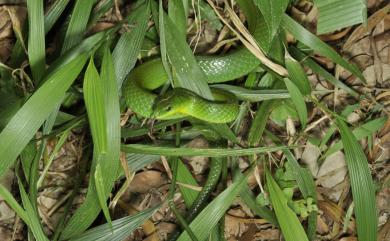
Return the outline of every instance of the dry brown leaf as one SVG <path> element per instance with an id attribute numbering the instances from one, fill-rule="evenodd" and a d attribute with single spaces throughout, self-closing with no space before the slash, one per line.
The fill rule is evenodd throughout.
<path id="1" fill-rule="evenodd" d="M 166 178 L 162 173 L 157 171 L 150 170 L 148 171 L 144 171 L 136 174 L 133 179 L 129 187 L 128 186 L 128 191 L 132 192 L 141 193 L 147 193 L 151 190 L 149 189 L 157 188 L 167 183 L 167 179 Z"/>
<path id="2" fill-rule="evenodd" d="M 362 25 L 361 25 L 354 30 L 345 43 L 343 47 L 344 49 L 348 48 L 355 42 L 362 37 L 370 32 L 376 27 L 378 23 L 384 19 L 388 13 L 390 9 L 390 4 L 387 4 L 386 6 L 379 10 L 369 17 L 367 23 L 367 28 Z"/>

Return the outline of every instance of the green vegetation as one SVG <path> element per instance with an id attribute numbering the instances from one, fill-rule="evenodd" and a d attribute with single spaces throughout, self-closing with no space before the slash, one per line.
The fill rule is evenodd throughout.
<path id="1" fill-rule="evenodd" d="M 357 234 L 360 241 L 377 241 L 377 222 L 374 185 L 365 153 L 358 141 L 370 137 L 384 126 L 387 119 L 375 113 L 361 125 L 348 126 L 344 109 L 331 110 L 317 96 L 329 92 L 315 90 L 307 76 L 308 69 L 325 79 L 329 85 L 344 91 L 352 100 L 371 99 L 337 78 L 316 62 L 315 55 L 320 55 L 342 67 L 363 83 L 365 79 L 359 69 L 338 54 L 334 49 L 301 25 L 288 14 L 294 1 L 237 0 L 234 7 L 229 0 L 217 8 L 212 0 L 203 1 L 173 0 L 168 1 L 140 0 L 132 3 L 128 16 L 124 16 L 103 29 L 93 27 L 117 6 L 110 0 L 56 0 L 47 8 L 44 0 L 26 0 L 28 18 L 23 29 L 14 29 L 17 38 L 9 59 L 0 65 L 0 177 L 11 167 L 15 170 L 19 192 L 15 193 L 0 184 L 0 195 L 27 226 L 29 237 L 41 240 L 123 240 L 153 215 L 166 202 L 176 215 L 181 228 L 171 239 L 204 241 L 211 236 L 223 241 L 224 214 L 238 197 L 257 216 L 279 228 L 287 241 L 314 240 L 316 236 L 317 208 L 317 193 L 313 175 L 293 156 L 293 149 L 303 149 L 307 139 L 316 139 L 306 130 L 312 121 L 311 111 L 315 106 L 329 121 L 328 133 L 319 145 L 322 159 L 340 150 L 344 150 L 353 199 Z M 83 134 L 82 153 L 70 197 L 64 204 L 64 213 L 50 236 L 45 234 L 37 206 L 37 195 L 56 156 L 74 130 Z M 114 183 L 131 184 L 131 175 L 152 163 L 160 161 L 160 156 L 164 156 L 172 175 L 169 194 L 162 204 L 119 219 L 113 218 L 111 208 L 121 191 Z M 194 54 L 194 45 L 190 45 L 186 37 L 189 17 L 199 24 L 207 22 L 215 32 L 228 25 L 232 36 L 239 39 L 237 49 L 214 55 Z M 316 0 L 320 13 L 318 33 L 330 32 L 339 28 L 366 21 L 366 10 L 362 0 L 347 2 L 359 9 L 359 15 L 336 13 L 327 18 L 331 7 L 348 1 L 333 1 L 332 6 L 324 1 Z M 199 185 L 182 159 L 191 156 L 210 157 L 210 173 L 202 192 L 195 190 Z M 88 179 L 86 199 L 74 212 L 69 211 L 88 172 Z M 247 178 L 253 174 L 266 185 L 255 192 L 248 187 Z M 174 199 L 176 192 L 180 192 L 190 215 L 178 212 Z M 210 148 L 186 146 L 195 137 L 207 139 Z M 296 133 L 287 140 L 284 127 L 291 120 L 295 123 Z M 100 213 L 104 216 L 106 224 L 92 225 Z M 340 140 L 330 147 L 330 139 L 340 133 Z M 238 162 L 244 160 L 249 164 L 244 170 L 240 169 Z M 49 147 L 49 141 L 57 143 L 54 148 Z M 237 17 L 237 9 L 245 19 Z M 54 51 L 46 50 L 54 43 Z M 287 34 L 295 41 L 287 41 Z"/>

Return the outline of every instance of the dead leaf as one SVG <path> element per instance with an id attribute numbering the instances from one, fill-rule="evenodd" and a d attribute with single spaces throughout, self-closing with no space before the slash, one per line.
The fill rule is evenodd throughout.
<path id="1" fill-rule="evenodd" d="M 132 192 L 141 193 L 147 193 L 151 190 L 149 189 L 157 188 L 167 183 L 167 179 L 166 178 L 162 173 L 157 171 L 150 170 L 148 171 L 144 171 L 136 174 L 133 179 L 129 187 L 128 186 L 128 191 Z"/>

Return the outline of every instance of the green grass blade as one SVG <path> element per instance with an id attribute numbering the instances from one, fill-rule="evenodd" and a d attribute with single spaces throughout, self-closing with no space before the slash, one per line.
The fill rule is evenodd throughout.
<path id="1" fill-rule="evenodd" d="M 69 129 L 65 131 L 58 140 L 49 158 L 44 167 L 44 169 L 41 174 L 38 180 L 37 181 L 37 188 L 38 190 L 41 186 L 47 173 L 48 172 L 51 165 L 58 153 L 58 152 L 63 145 L 67 139 L 70 133 L 70 131 Z"/>
<path id="2" fill-rule="evenodd" d="M 306 96 L 310 94 L 311 92 L 311 88 L 310 83 L 306 74 L 300 63 L 298 62 L 289 55 L 287 51 L 286 50 L 286 55 L 285 64 L 288 71 L 289 77 L 292 82 L 297 86 L 302 94 Z"/>
<path id="3" fill-rule="evenodd" d="M 223 216 L 231 204 L 242 189 L 246 184 L 246 180 L 245 176 L 243 176 L 235 180 L 233 184 L 224 191 L 217 197 L 205 208 L 202 211 L 194 220 L 189 226 L 195 234 L 199 240 L 205 240 L 208 236 L 212 230 Z M 176 241 L 191 241 L 191 238 L 185 230 L 179 237 Z"/>
<path id="4" fill-rule="evenodd" d="M 282 89 L 249 89 L 237 86 L 223 84 L 219 84 L 217 85 L 213 85 L 210 87 L 221 89 L 229 92 L 233 94 L 237 97 L 237 99 L 250 102 L 258 102 L 266 100 L 290 98 L 290 94 L 286 90 Z"/>
<path id="5" fill-rule="evenodd" d="M 331 1 L 327 0 L 315 0 L 314 2 L 319 11 L 317 27 L 317 34 L 321 34 L 328 33 L 363 22 L 366 23 L 367 21 L 367 4 L 365 0 L 335 0 Z"/>
<path id="6" fill-rule="evenodd" d="M 348 169 L 351 185 L 353 199 L 355 206 L 355 213 L 357 228 L 357 232 L 359 240 L 370 241 L 377 241 L 377 225 L 378 221 L 377 214 L 375 194 L 375 190 L 369 168 L 367 159 L 360 145 L 357 141 L 353 134 L 349 129 L 345 122 L 339 119 L 336 119 L 336 123 L 339 129 L 344 148 L 345 157 Z"/>
<path id="7" fill-rule="evenodd" d="M 284 13 L 288 5 L 289 1 L 287 0 L 270 1 L 268 0 L 254 0 L 255 5 L 259 8 L 264 18 L 270 32 L 270 36 L 271 40 L 274 37 L 278 30 Z"/>
<path id="8" fill-rule="evenodd" d="M 28 50 L 28 56 L 33 77 L 33 80 L 36 85 L 38 85 L 42 79 L 45 73 L 46 67 L 46 61 L 45 43 L 44 20 L 44 9 L 43 0 L 27 0 L 28 18 L 29 25 Z"/>
<path id="9" fill-rule="evenodd" d="M 79 43 L 80 43 L 83 38 L 91 11 L 94 0 L 77 0 L 74 6 L 69 24 L 66 33 L 61 52 L 63 54 L 70 49 Z"/>
<path id="10" fill-rule="evenodd" d="M 215 157 L 238 156 L 244 156 L 262 153 L 267 152 L 271 152 L 290 148 L 294 147 L 281 146 L 269 147 L 261 147 L 241 149 L 237 148 L 233 149 L 215 148 L 211 148 L 207 149 L 203 148 L 191 148 L 179 147 L 181 148 L 149 145 L 139 144 L 128 144 L 126 145 L 122 145 L 122 151 L 130 153 L 147 154 L 169 156 L 200 156 Z"/>
<path id="11" fill-rule="evenodd" d="M 302 168 L 297 161 L 293 155 L 290 150 L 285 150 L 284 153 L 291 167 L 299 188 L 302 193 L 304 198 L 306 199 L 310 197 L 314 200 L 314 203 L 317 203 L 317 196 L 315 183 L 312 176 L 310 171 L 306 168 Z M 309 214 L 308 221 L 307 235 L 310 240 L 314 240 L 316 232 L 317 224 L 317 212 L 314 211 Z"/>
<path id="12" fill-rule="evenodd" d="M 282 26 L 298 40 L 309 47 L 314 50 L 318 53 L 330 59 L 343 67 L 359 78 L 363 81 L 365 81 L 365 78 L 357 67 L 357 66 L 349 63 L 341 57 L 338 53 L 325 43 L 316 36 L 307 30 L 285 13 L 282 20 Z"/>
<path id="13" fill-rule="evenodd" d="M 270 197 L 270 200 L 275 211 L 281 230 L 286 241 L 308 241 L 306 234 L 298 218 L 294 212 L 290 208 L 287 203 L 287 199 L 285 195 L 266 168 L 266 175 L 267 185 Z"/>
<path id="14" fill-rule="evenodd" d="M 105 173 L 105 188 L 106 192 L 110 192 L 116 178 L 115 175 L 120 167 L 120 161 L 119 163 L 120 153 L 121 136 L 120 119 L 120 112 L 119 93 L 116 80 L 113 58 L 110 52 L 108 44 L 106 45 L 103 57 L 100 78 L 101 76 L 103 91 L 105 89 L 103 98 L 104 98 L 105 111 L 106 127 L 107 149 L 105 158 L 105 162 L 100 164 Z"/>
<path id="15" fill-rule="evenodd" d="M 135 215 L 121 218 L 112 222 L 112 229 L 108 224 L 104 224 L 91 229 L 80 235 L 76 237 L 71 239 L 71 241 L 108 241 L 106 240 L 115 241 L 121 241 L 126 239 L 126 238 L 149 218 L 154 214 L 154 212 L 158 210 L 159 206 L 153 208 L 142 211 Z"/>
<path id="16" fill-rule="evenodd" d="M 99 200 L 106 200 L 114 182 L 118 176 L 119 161 L 118 145 L 119 147 L 119 121 L 117 122 L 120 115 L 116 115 L 115 113 L 119 113 L 119 104 L 117 85 L 114 76 L 114 68 L 108 49 L 106 49 L 104 54 L 100 81 L 102 81 L 101 86 L 105 91 L 100 94 L 99 102 L 102 102 L 103 109 L 97 118 L 101 118 L 105 120 L 104 126 L 99 125 L 100 132 L 104 132 L 106 140 L 104 156 L 94 154 L 93 171 L 99 162 L 103 171 L 105 171 L 105 175 L 103 176 L 104 184 L 104 191 L 98 182 L 99 190 L 95 189 L 95 185 L 89 185 L 86 200 L 71 218 L 63 231 L 61 238 L 66 239 L 79 234 L 89 227 L 99 213 L 100 209 Z M 90 180 L 91 184 L 95 182 L 94 177 L 96 175 L 92 175 Z M 99 77 L 95 68 L 95 77 Z M 100 193 L 100 198 L 98 195 L 98 190 Z"/>
<path id="17" fill-rule="evenodd" d="M 24 207 L 20 206 L 18 202 L 13 196 L 4 186 L 0 184 L 0 195 L 2 198 L 15 212 L 27 225 L 30 225 L 30 221 L 29 217 L 27 213 L 23 208 Z"/>
<path id="18" fill-rule="evenodd" d="M 314 72 L 324 78 L 332 84 L 345 91 L 355 97 L 357 97 L 361 94 L 358 93 L 350 87 L 345 84 L 331 74 L 327 71 L 321 66 L 312 59 L 302 52 L 297 48 L 293 46 L 289 46 L 289 52 L 306 66 L 310 68 Z"/>
<path id="19" fill-rule="evenodd" d="M 94 147 L 99 155 L 107 152 L 107 141 L 106 122 L 104 97 L 103 88 L 103 84 L 101 79 L 98 73 L 93 61 L 93 57 L 91 57 L 84 78 L 83 90 L 84 94 L 84 99 L 87 111 Z"/>
<path id="20" fill-rule="evenodd" d="M 355 128 L 352 132 L 354 136 L 357 140 L 360 140 L 371 135 L 382 128 L 387 120 L 387 117 L 383 117 L 381 118 L 375 119 L 368 122 L 359 127 Z M 344 142 L 340 141 L 332 145 L 321 158 L 324 158 L 342 149 L 343 147 L 343 143 Z"/>
<path id="21" fill-rule="evenodd" d="M 22 183 L 18 179 L 19 189 L 20 193 L 24 207 L 25 207 L 26 213 L 28 215 L 29 223 L 29 227 L 35 238 L 40 241 L 49 241 L 43 230 L 40 220 L 40 219 L 32 204 L 29 199 L 29 197 L 26 192 L 24 188 Z"/>
<path id="22" fill-rule="evenodd" d="M 61 66 L 62 68 L 55 69 L 46 79 L 44 84 L 37 90 L 12 118 L 0 134 L 0 156 L 2 156 L 0 163 L 0 176 L 4 174 L 5 170 L 10 166 L 35 134 L 44 121 L 55 107 L 62 99 L 65 93 L 80 72 L 87 58 L 87 54 L 83 53 Z M 72 68 L 72 72 L 68 70 Z"/>
<path id="23" fill-rule="evenodd" d="M 111 228 L 112 228 L 112 223 L 109 210 L 106 202 L 107 196 L 105 189 L 105 180 L 100 163 L 105 160 L 105 154 L 100 154 L 97 159 L 102 159 L 99 162 L 99 160 L 94 173 L 94 177 L 97 195 L 98 197 L 99 204 L 108 223 Z"/>
<path id="24" fill-rule="evenodd" d="M 184 0 L 172 0 L 168 2 L 168 14 L 173 23 L 176 25 L 177 29 L 179 32 L 177 33 L 177 37 L 179 36 L 184 39 L 185 39 L 186 35 L 187 25 L 187 13 L 188 9 L 185 9 L 184 3 L 183 5 Z M 188 3 L 187 6 L 188 8 Z"/>
<path id="25" fill-rule="evenodd" d="M 51 29 L 59 18 L 65 9 L 68 4 L 70 0 L 56 0 L 50 8 L 45 15 L 45 33 L 47 34 Z"/>
<path id="26" fill-rule="evenodd" d="M 177 178 L 177 182 L 178 182 L 194 186 L 198 186 L 198 184 L 190 172 L 181 160 L 179 160 L 178 163 Z M 181 192 L 185 203 L 187 208 L 191 207 L 192 203 L 194 202 L 197 197 L 199 192 L 195 190 L 179 185 L 180 192 Z"/>
<path id="27" fill-rule="evenodd" d="M 93 156 L 96 167 L 94 177 L 99 204 L 102 209 L 106 219 L 112 226 L 111 220 L 106 202 L 107 194 L 105 193 L 111 191 L 106 189 L 104 184 L 107 179 L 114 179 L 110 176 L 116 177 L 116 168 L 113 173 L 109 170 L 103 169 L 108 172 L 103 177 L 101 167 L 103 165 L 108 168 L 111 167 L 106 164 L 112 164 L 106 159 L 107 147 L 107 128 L 105 110 L 105 97 L 103 91 L 103 83 L 98 73 L 93 61 L 93 57 L 91 57 L 85 74 L 83 87 L 84 97 L 86 107 L 94 146 L 94 152 Z"/>
<path id="28" fill-rule="evenodd" d="M 251 146 L 255 146 L 259 143 L 265 129 L 266 124 L 271 110 L 276 102 L 271 100 L 269 100 L 261 103 L 260 107 L 259 107 L 253 120 L 252 123 L 248 136 L 248 145 Z"/>
<path id="29" fill-rule="evenodd" d="M 113 51 L 113 58 L 115 69 L 115 73 L 117 80 L 117 84 L 119 89 L 130 71 L 132 70 L 136 63 L 139 52 L 141 48 L 142 44 L 147 28 L 147 24 L 150 12 L 150 1 L 148 0 L 141 5 L 133 12 L 128 19 L 129 26 L 135 26 L 131 31 L 126 33 L 122 34 L 115 47 Z"/>
<path id="30" fill-rule="evenodd" d="M 169 17 L 164 17 L 164 25 L 167 54 L 177 77 L 174 81 L 174 86 L 188 89 L 195 93 L 196 93 L 205 98 L 212 100 L 213 98 L 209 87 L 207 82 L 207 78 L 199 66 L 193 54 L 191 49 L 184 38 L 178 38 L 177 35 L 178 30 L 176 26 Z"/>
<path id="31" fill-rule="evenodd" d="M 290 94 L 292 102 L 293 102 L 298 114 L 301 123 L 301 127 L 303 130 L 306 126 L 307 122 L 307 110 L 305 101 L 303 96 L 298 87 L 290 80 L 286 78 L 284 80 L 287 88 Z"/>

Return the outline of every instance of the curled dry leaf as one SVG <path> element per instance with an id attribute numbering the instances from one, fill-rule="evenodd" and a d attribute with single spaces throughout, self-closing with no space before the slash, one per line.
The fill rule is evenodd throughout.
<path id="1" fill-rule="evenodd" d="M 151 190 L 149 189 L 157 188 L 167 183 L 167 179 L 164 175 L 163 173 L 157 171 L 149 170 L 148 171 L 144 171 L 139 173 L 135 175 L 128 189 L 128 191 L 132 192 L 143 193 L 147 193 Z"/>

